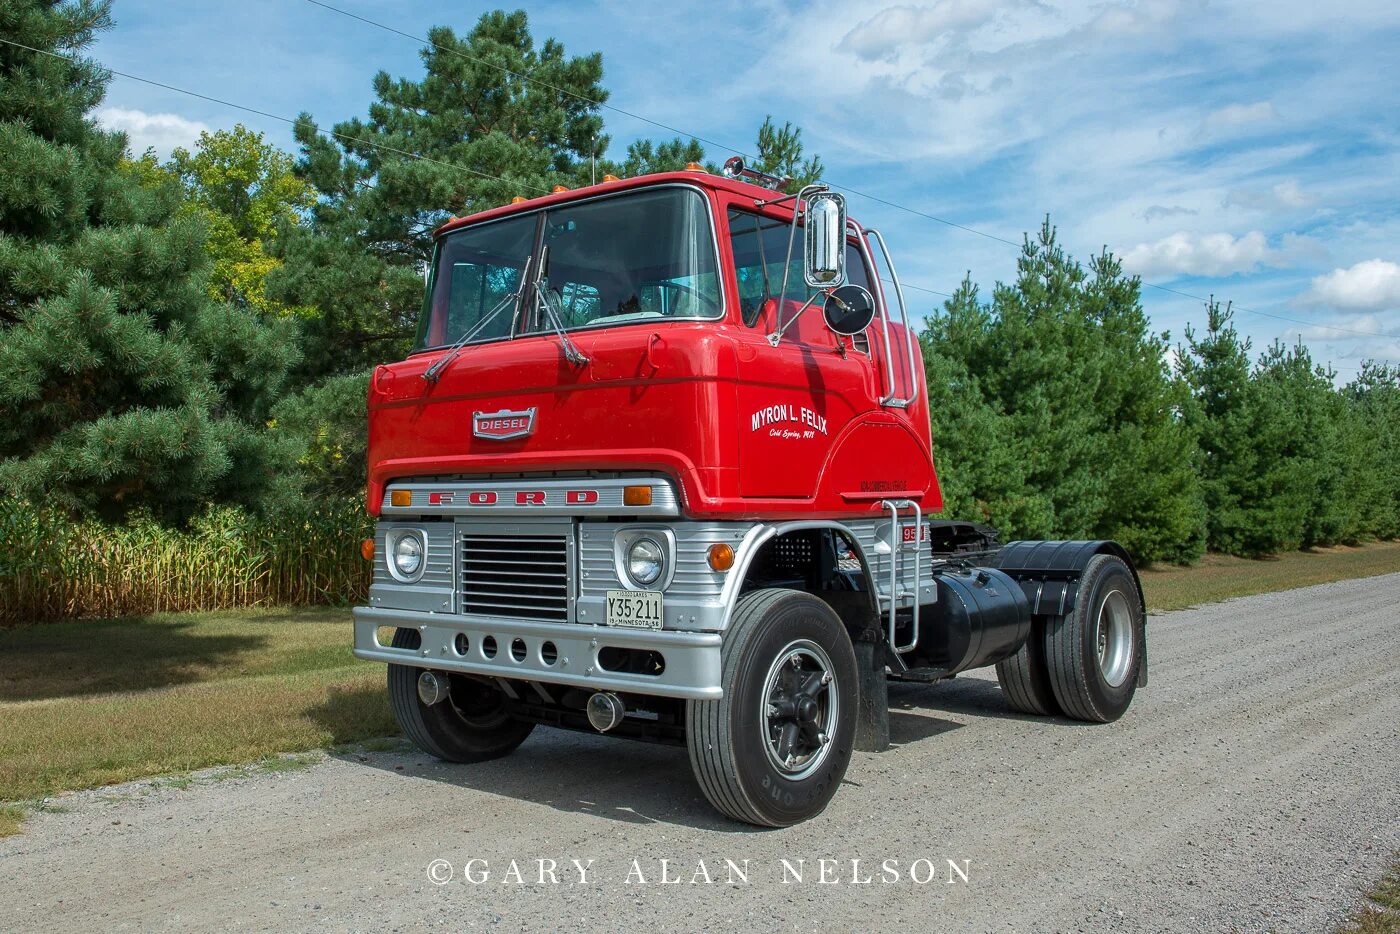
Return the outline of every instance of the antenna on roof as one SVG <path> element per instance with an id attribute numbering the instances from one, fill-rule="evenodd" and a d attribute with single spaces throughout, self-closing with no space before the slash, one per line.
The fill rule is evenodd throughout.
<path id="1" fill-rule="evenodd" d="M 723 174 L 731 179 L 742 178 L 751 180 L 765 187 L 775 190 L 780 190 L 793 180 L 789 177 L 779 177 L 750 168 L 746 167 L 743 158 L 739 156 L 733 156 L 724 163 L 722 170 Z"/>

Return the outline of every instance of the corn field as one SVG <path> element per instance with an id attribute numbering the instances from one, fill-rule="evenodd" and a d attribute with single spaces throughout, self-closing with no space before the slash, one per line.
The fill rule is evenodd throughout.
<path id="1" fill-rule="evenodd" d="M 126 616 L 162 611 L 191 611 L 266 605 L 348 604 L 365 596 L 370 569 L 359 553 L 359 542 L 371 533 L 372 524 L 358 499 L 308 505 L 302 512 L 266 518 L 229 507 L 211 510 L 184 530 L 172 530 L 142 517 L 116 527 L 89 520 L 76 521 L 36 509 L 11 497 L 0 498 L 0 626 L 59 619 Z"/>

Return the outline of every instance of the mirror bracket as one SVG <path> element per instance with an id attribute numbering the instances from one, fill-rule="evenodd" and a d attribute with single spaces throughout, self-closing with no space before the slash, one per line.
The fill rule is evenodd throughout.
<path id="1" fill-rule="evenodd" d="M 815 300 L 822 291 L 812 295 L 786 323 L 781 322 L 782 308 L 786 298 L 798 220 L 804 213 L 804 198 L 809 209 L 815 196 L 820 196 L 833 202 L 839 211 L 838 253 L 841 263 L 840 280 L 826 285 L 812 285 L 813 288 L 827 289 L 841 285 L 844 281 L 844 269 L 846 216 L 843 196 L 829 192 L 829 186 L 822 183 L 812 183 L 802 187 L 796 194 L 755 203 L 759 206 L 770 205 L 795 199 L 784 266 L 781 291 L 777 297 L 776 312 L 779 327 L 767 336 L 770 344 L 777 347 L 782 335 L 790 326 Z M 806 234 L 804 234 L 804 280 L 811 285 L 807 267 Z"/>
<path id="2" fill-rule="evenodd" d="M 777 347 L 782 336 L 791 325 L 796 322 L 803 312 L 813 305 L 819 295 L 825 297 L 825 293 L 817 292 L 810 297 L 791 317 L 776 330 L 768 335 L 767 338 L 771 346 Z M 776 306 L 779 315 L 781 311 L 781 302 Z"/>

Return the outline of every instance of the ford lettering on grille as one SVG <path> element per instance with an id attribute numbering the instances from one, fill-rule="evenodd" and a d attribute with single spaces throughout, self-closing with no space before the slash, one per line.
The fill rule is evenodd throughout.
<path id="1" fill-rule="evenodd" d="M 505 440 L 527 436 L 533 433 L 537 408 L 531 407 L 522 411 L 504 410 L 493 412 L 475 412 L 473 416 L 473 433 L 477 437 L 493 440 Z"/>

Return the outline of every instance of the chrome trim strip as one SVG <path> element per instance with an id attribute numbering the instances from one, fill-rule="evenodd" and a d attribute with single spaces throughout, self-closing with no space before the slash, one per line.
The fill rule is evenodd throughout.
<path id="1" fill-rule="evenodd" d="M 620 515 L 644 517 L 677 517 L 680 513 L 676 488 L 667 481 L 655 477 L 594 479 L 581 477 L 576 479 L 472 481 L 469 477 L 458 481 L 415 482 L 411 480 L 390 483 L 386 486 L 381 506 L 384 517 L 431 515 L 489 517 L 508 516 L 565 517 L 596 515 Z M 624 487 L 649 486 L 652 492 L 651 506 L 624 506 Z M 410 506 L 392 506 L 392 493 L 407 490 L 411 495 Z M 519 503 L 517 494 L 543 494 L 543 502 Z M 593 502 L 571 501 L 570 493 L 597 494 Z"/>
<path id="2" fill-rule="evenodd" d="M 361 659 L 433 669 L 567 685 L 592 690 L 620 690 L 634 693 L 690 699 L 713 700 L 723 697 L 720 677 L 722 635 L 718 633 L 692 633 L 614 628 L 593 625 L 532 623 L 515 620 L 454 617 L 450 615 L 361 607 L 354 608 L 355 656 Z M 657 677 L 604 670 L 599 663 L 599 651 L 608 647 L 654 650 L 663 656 L 666 670 Z M 419 650 L 395 648 L 379 643 L 376 630 L 382 626 L 415 628 L 422 634 Z M 558 658 L 552 665 L 544 663 L 541 647 L 545 641 L 553 642 Z M 487 658 L 479 647 L 487 635 L 496 638 L 497 650 L 494 658 Z M 526 659 L 515 661 L 510 644 L 518 637 L 526 643 Z M 456 636 L 460 633 L 469 640 L 466 655 L 456 653 Z"/>

